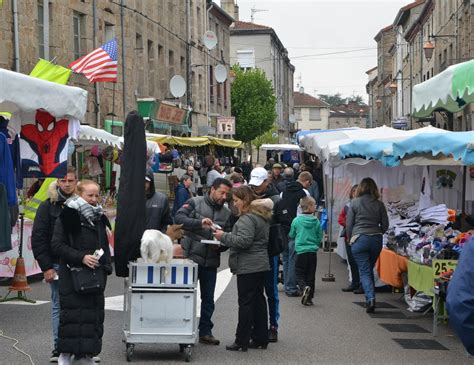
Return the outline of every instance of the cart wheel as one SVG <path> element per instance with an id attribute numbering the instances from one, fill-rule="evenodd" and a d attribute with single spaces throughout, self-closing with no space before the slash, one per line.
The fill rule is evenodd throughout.
<path id="1" fill-rule="evenodd" d="M 126 356 L 127 362 L 131 362 L 134 351 L 134 346 L 136 345 L 127 343 L 126 346 Z"/>
<path id="2" fill-rule="evenodd" d="M 180 352 L 183 353 L 186 346 L 187 345 L 179 344 Z"/>
<path id="3" fill-rule="evenodd" d="M 188 346 L 184 348 L 185 362 L 190 362 L 192 353 L 192 347 L 190 346 Z"/>

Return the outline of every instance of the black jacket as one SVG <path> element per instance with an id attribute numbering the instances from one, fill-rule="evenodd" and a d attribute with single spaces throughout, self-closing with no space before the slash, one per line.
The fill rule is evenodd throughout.
<path id="1" fill-rule="evenodd" d="M 91 254 L 100 247 L 105 252 L 99 262 L 104 267 L 104 274 L 110 275 L 112 272 L 111 257 L 106 232 L 106 227 L 110 227 L 110 223 L 104 214 L 100 220 L 95 221 L 93 226 L 81 219 L 77 211 L 71 208 L 65 207 L 56 223 L 52 243 L 53 252 L 60 257 L 59 281 L 60 307 L 60 320 L 58 346 L 58 351 L 62 353 L 70 353 L 78 355 L 90 355 L 95 356 L 101 352 L 103 331 L 104 313 L 104 293 L 92 294 L 77 294 L 73 289 L 71 274 L 68 266 L 81 267 L 83 257 L 87 254 Z"/>
<path id="2" fill-rule="evenodd" d="M 43 272 L 53 268 L 53 264 L 57 264 L 59 260 L 58 256 L 51 251 L 51 242 L 56 221 L 63 209 L 65 200 L 58 194 L 56 182 L 53 182 L 48 189 L 48 194 L 49 198 L 41 203 L 37 211 L 33 226 L 31 242 L 34 256 Z"/>
<path id="3" fill-rule="evenodd" d="M 275 220 L 279 223 L 285 226 L 290 227 L 293 220 L 297 214 L 297 209 L 301 198 L 308 196 L 300 182 L 296 181 L 288 184 L 286 190 L 282 194 L 281 198 L 274 209 L 275 215 Z"/>
<path id="4" fill-rule="evenodd" d="M 153 172 L 147 172 L 146 176 L 150 179 L 150 187 L 146 194 L 146 222 L 145 229 L 152 229 L 159 230 L 164 232 L 166 230 L 167 226 L 173 223 L 170 213 L 169 204 L 168 199 L 166 195 L 160 192 L 156 192 L 155 188 Z"/>

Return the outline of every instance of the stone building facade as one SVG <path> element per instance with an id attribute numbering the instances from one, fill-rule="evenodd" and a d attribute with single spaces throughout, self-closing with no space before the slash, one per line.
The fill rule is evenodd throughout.
<path id="1" fill-rule="evenodd" d="M 189 133 L 198 134 L 200 125 L 208 125 L 208 115 L 230 115 L 230 93 L 229 80 L 222 88 L 227 98 L 226 106 L 207 102 L 210 66 L 216 60 L 229 66 L 229 26 L 232 19 L 215 4 L 207 0 L 187 0 L 183 1 L 165 0 L 126 0 L 121 7 L 121 0 L 72 0 L 68 1 L 46 0 L 17 0 L 18 8 L 19 48 L 18 63 L 15 62 L 13 1 L 5 1 L 0 9 L 1 22 L 0 29 L 0 67 L 28 74 L 33 68 L 40 56 L 66 67 L 73 61 L 116 36 L 119 49 L 118 83 L 110 83 L 90 84 L 83 75 L 72 75 L 69 85 L 85 88 L 89 93 L 88 112 L 85 121 L 94 126 L 103 126 L 104 119 L 110 119 L 113 112 L 118 120 L 122 120 L 130 110 L 136 109 L 136 99 L 146 97 L 169 101 L 184 106 L 190 104 L 193 108 L 191 130 L 184 126 L 178 126 L 172 132 L 176 134 Z M 183 76 L 191 87 L 190 99 L 186 94 L 178 100 L 174 99 L 169 90 L 169 81 L 174 74 Z M 202 43 L 202 35 L 208 29 L 214 30 L 218 28 L 218 47 L 208 55 Z M 125 43 L 122 45 L 122 30 Z"/>

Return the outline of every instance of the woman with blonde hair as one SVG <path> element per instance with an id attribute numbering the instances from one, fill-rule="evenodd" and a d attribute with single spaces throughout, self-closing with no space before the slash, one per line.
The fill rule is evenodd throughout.
<path id="1" fill-rule="evenodd" d="M 362 286 L 364 290 L 366 298 L 366 309 L 367 313 L 373 313 L 375 309 L 375 294 L 373 269 L 382 249 L 383 235 L 387 230 L 389 225 L 388 218 L 385 206 L 379 199 L 380 197 L 377 185 L 373 179 L 369 178 L 364 178 L 360 183 L 356 192 L 356 197 L 351 202 L 346 221 L 346 230 L 351 246 L 351 250 L 358 267 Z"/>
<path id="2" fill-rule="evenodd" d="M 231 351 L 247 351 L 247 347 L 266 349 L 268 344 L 268 325 L 267 306 L 264 294 L 265 273 L 270 270 L 268 251 L 268 243 L 270 222 L 272 213 L 273 203 L 270 199 L 257 199 L 249 186 L 240 186 L 232 190 L 234 206 L 237 208 L 239 217 L 231 233 L 225 233 L 218 229 L 213 235 L 226 247 L 230 247 L 229 265 L 233 274 L 237 276 L 238 302 L 239 306 L 238 319 L 235 342 L 225 348 Z"/>
<path id="3" fill-rule="evenodd" d="M 94 364 L 93 358 L 101 352 L 102 344 L 104 313 L 104 293 L 106 282 L 106 275 L 112 274 L 111 256 L 106 231 L 106 226 L 110 228 L 110 224 L 101 207 L 98 203 L 99 197 L 99 185 L 92 180 L 83 180 L 78 185 L 77 189 L 78 195 L 70 198 L 65 202 L 65 207 L 57 220 L 52 240 L 52 251 L 60 257 L 59 276 L 60 316 L 58 350 L 61 354 L 58 361 L 61 364 L 69 364 L 80 359 L 83 364 Z"/>

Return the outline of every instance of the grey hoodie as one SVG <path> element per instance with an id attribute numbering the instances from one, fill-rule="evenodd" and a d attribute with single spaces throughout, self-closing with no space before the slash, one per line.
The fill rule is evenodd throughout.
<path id="1" fill-rule="evenodd" d="M 382 234 L 386 232 L 389 226 L 388 216 L 384 204 L 380 201 L 367 194 L 366 194 L 352 200 L 348 212 L 346 220 L 346 228 L 347 236 L 350 238 L 354 236 L 363 234 L 367 235 Z"/>

